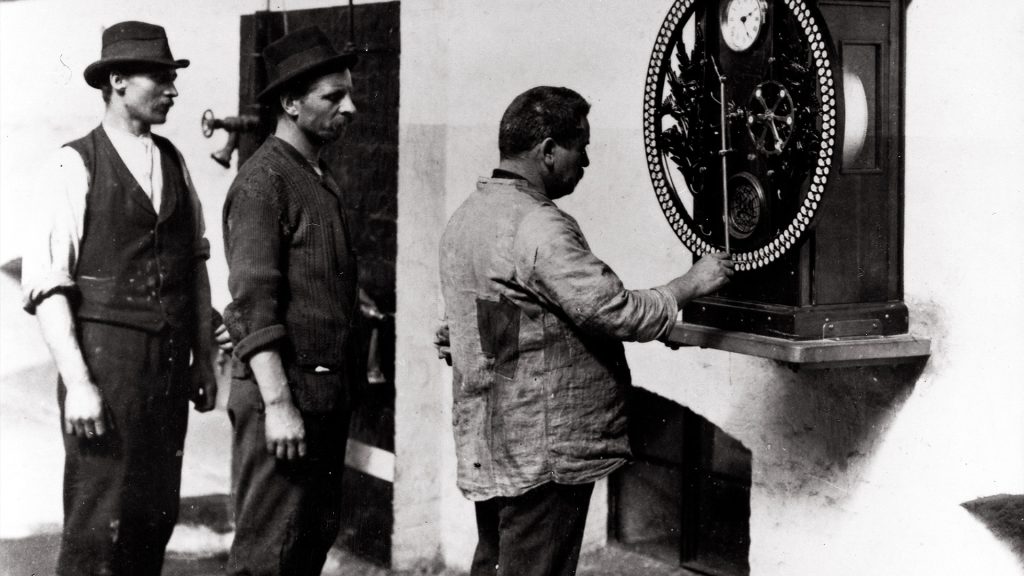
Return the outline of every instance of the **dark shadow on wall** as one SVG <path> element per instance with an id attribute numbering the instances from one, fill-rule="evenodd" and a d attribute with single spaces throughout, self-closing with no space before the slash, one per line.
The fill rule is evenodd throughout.
<path id="1" fill-rule="evenodd" d="M 859 480 L 859 475 L 914 389 L 927 362 L 923 360 L 905 364 L 817 369 L 789 370 L 781 367 L 768 377 L 766 403 L 760 417 L 766 419 L 761 426 L 771 432 L 774 443 L 758 454 L 759 468 L 771 467 L 787 470 L 793 482 L 765 487 L 771 491 L 782 490 L 793 493 L 820 493 L 826 504 L 832 505 L 844 497 Z"/>
<path id="2" fill-rule="evenodd" d="M 8 261 L 0 266 L 0 271 L 12 278 L 20 282 L 22 269 L 22 259 L 19 257 Z"/>
<path id="3" fill-rule="evenodd" d="M 1009 546 L 1024 567 L 1024 495 L 1012 495 L 1002 494 L 978 499 L 960 504 L 985 524 L 988 529 L 1000 540 Z"/>

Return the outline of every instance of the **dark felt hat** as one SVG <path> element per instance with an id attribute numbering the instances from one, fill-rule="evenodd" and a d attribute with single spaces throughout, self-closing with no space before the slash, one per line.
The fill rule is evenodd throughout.
<path id="1" fill-rule="evenodd" d="M 175 60 L 171 54 L 164 27 L 137 21 L 127 21 L 112 25 L 103 32 L 102 39 L 101 59 L 91 64 L 85 69 L 84 74 L 87 83 L 94 88 L 101 88 L 105 83 L 110 66 L 123 64 L 134 65 L 150 65 L 156 67 L 185 68 L 191 63 L 186 59 Z"/>
<path id="2" fill-rule="evenodd" d="M 318 70 L 326 72 L 351 68 L 359 60 L 356 50 L 348 45 L 339 53 L 326 35 L 320 28 L 314 26 L 301 29 L 285 35 L 267 46 L 262 53 L 266 68 L 268 83 L 264 90 L 257 96 L 257 100 L 264 101 L 275 94 L 278 89 L 290 81 L 302 75 Z"/>

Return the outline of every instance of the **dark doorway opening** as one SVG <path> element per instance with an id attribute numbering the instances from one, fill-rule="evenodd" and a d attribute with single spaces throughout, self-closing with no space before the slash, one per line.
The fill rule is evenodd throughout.
<path id="1" fill-rule="evenodd" d="M 314 25 L 321 28 L 339 50 L 351 41 L 360 52 L 359 62 L 352 71 L 356 116 L 343 141 L 325 147 L 321 157 L 330 165 L 342 188 L 344 209 L 359 259 L 359 284 L 385 315 L 384 319 L 364 322 L 362 339 L 371 381 L 352 418 L 344 482 L 346 498 L 338 543 L 354 553 L 383 566 L 390 566 L 393 524 L 394 426 L 394 354 L 395 266 L 397 250 L 398 118 L 399 109 L 400 5 L 399 1 L 347 6 L 280 12 L 258 12 L 241 18 L 239 114 L 260 117 L 257 129 L 239 135 L 239 164 L 244 163 L 274 129 L 273 111 L 259 105 L 255 97 L 267 83 L 260 51 L 287 32 Z"/>
<path id="2" fill-rule="evenodd" d="M 744 576 L 749 574 L 749 528 L 751 472 L 751 453 L 738 441 L 707 420 L 685 407 L 641 389 L 633 389 L 630 405 L 630 435 L 635 462 L 613 474 L 610 484 L 610 537 L 625 548 L 692 571 L 717 576 Z"/>

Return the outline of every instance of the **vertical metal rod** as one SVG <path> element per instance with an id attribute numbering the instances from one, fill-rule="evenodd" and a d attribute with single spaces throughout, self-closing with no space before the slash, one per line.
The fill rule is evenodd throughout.
<path id="1" fill-rule="evenodd" d="M 727 155 L 729 151 L 727 147 L 726 101 L 725 94 L 725 82 L 726 78 L 720 74 L 717 64 L 713 58 L 711 58 L 715 73 L 719 80 L 720 88 L 720 115 L 721 137 L 721 149 L 719 153 L 721 159 L 723 210 L 722 216 L 723 220 L 725 252 L 731 254 L 730 243 L 729 218 L 729 197 L 727 183 L 728 179 L 727 168 Z"/>
<path id="2" fill-rule="evenodd" d="M 354 21 L 353 0 L 349 0 L 348 4 L 349 12 L 349 42 L 355 46 L 354 29 Z"/>

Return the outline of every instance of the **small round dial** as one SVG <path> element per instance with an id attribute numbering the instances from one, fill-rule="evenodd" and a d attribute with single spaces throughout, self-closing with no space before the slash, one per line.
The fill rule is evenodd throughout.
<path id="1" fill-rule="evenodd" d="M 722 39 L 731 50 L 738 52 L 742 52 L 750 48 L 760 36 L 767 18 L 767 8 L 764 0 L 723 0 L 720 16 L 720 27 Z"/>
<path id="2" fill-rule="evenodd" d="M 740 239 L 748 238 L 755 230 L 761 221 L 766 209 L 766 201 L 762 186 L 755 176 L 747 172 L 741 172 L 729 178 L 728 184 L 729 196 L 729 229 L 731 236 Z"/>

